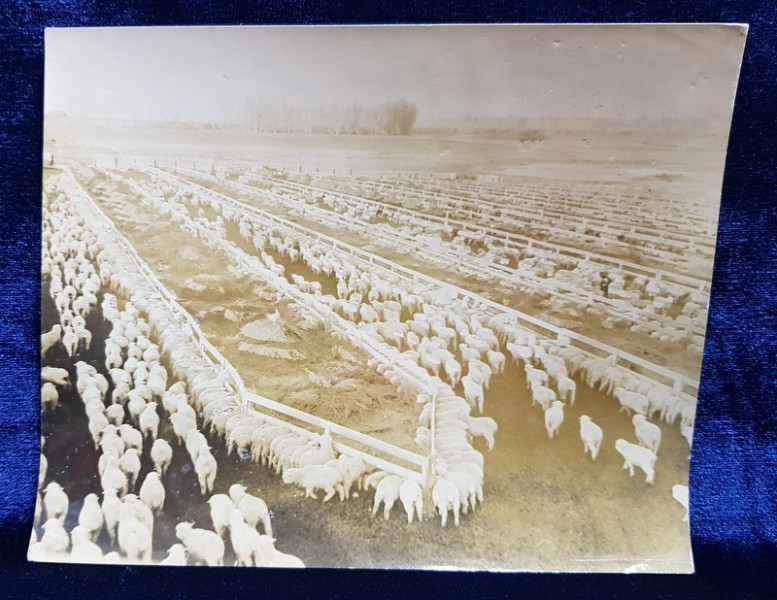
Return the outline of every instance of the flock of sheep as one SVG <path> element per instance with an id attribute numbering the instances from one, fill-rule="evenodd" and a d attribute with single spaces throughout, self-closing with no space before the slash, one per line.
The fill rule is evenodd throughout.
<path id="1" fill-rule="evenodd" d="M 132 259 L 120 238 L 72 178 L 61 174 L 47 181 L 44 206 L 42 271 L 61 321 L 41 336 L 43 413 L 57 410 L 58 390 L 74 385 L 84 405 L 90 435 L 100 453 L 99 474 L 103 497 L 87 494 L 76 525 L 69 533 L 63 528 L 70 500 L 60 484 L 47 478 L 45 453 L 41 454 L 40 492 L 29 557 L 44 560 L 151 562 L 154 516 L 164 509 L 166 473 L 176 447 L 186 450 L 210 510 L 212 531 L 181 520 L 174 529 L 179 542 L 171 546 L 162 564 L 222 564 L 228 539 L 238 565 L 304 566 L 299 559 L 275 549 L 270 514 L 264 502 L 237 483 L 225 494 L 212 493 L 219 466 L 210 449 L 218 443 L 275 471 L 286 483 L 300 486 L 308 497 L 345 500 L 356 490 L 375 489 L 371 513 L 388 519 L 395 503 L 400 501 L 409 522 L 425 520 L 424 501 L 431 501 L 444 527 L 451 512 L 454 521 L 483 502 L 484 456 L 473 447 L 473 437 L 482 437 L 490 451 L 494 447 L 497 422 L 483 414 L 489 382 L 511 360 L 525 370 L 529 398 L 544 411 L 547 436 L 553 439 L 564 419 L 564 406 L 575 404 L 576 380 L 617 400 L 621 410 L 633 415 L 634 443 L 620 438 L 614 443 L 631 475 L 638 466 L 652 484 L 662 433 L 655 416 L 669 426 L 678 423 L 690 446 L 696 403 L 613 362 L 575 348 L 563 335 L 552 341 L 520 325 L 507 313 L 497 314 L 467 297 L 369 265 L 278 224 L 207 193 L 155 176 L 141 198 L 174 223 L 264 274 L 278 287 L 290 289 L 333 327 L 358 332 L 352 339 L 378 350 L 370 364 L 395 385 L 416 392 L 420 410 L 415 441 L 432 459 L 432 477 L 428 496 L 417 481 L 372 468 L 356 457 L 334 451 L 331 433 L 305 435 L 253 410 L 244 411 L 234 379 L 206 359 L 185 315 L 149 286 L 148 276 Z M 76 360 L 92 343 L 85 317 L 99 305 L 103 318 L 111 324 L 101 365 Z M 579 420 L 584 451 L 595 461 L 603 438 L 602 429 L 585 414 Z M 47 355 L 59 344 L 73 361 L 71 371 L 46 365 Z M 256 251 L 249 257 L 228 237 L 228 224 Z M 306 266 L 312 276 L 287 275 L 280 259 Z M 139 483 L 142 456 L 148 455 L 156 467 Z M 675 485 L 672 496 L 687 508 L 687 486 Z M 105 530 L 112 543 L 107 556 L 95 542 Z M 162 429 L 174 433 L 168 441 L 159 435 Z M 336 293 L 324 293 L 327 280 Z"/>

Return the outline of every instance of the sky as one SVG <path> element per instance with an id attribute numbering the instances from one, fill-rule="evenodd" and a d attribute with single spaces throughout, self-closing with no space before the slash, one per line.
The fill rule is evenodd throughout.
<path id="1" fill-rule="evenodd" d="M 418 125 L 470 115 L 485 118 L 687 118 L 729 119 L 745 36 L 742 28 L 717 25 L 563 25 L 462 26 L 74 28 L 46 30 L 45 111 L 104 118 L 214 122 L 236 122 L 246 117 L 250 106 L 285 103 L 301 109 L 355 103 L 368 107 L 404 99 L 418 107 Z"/>

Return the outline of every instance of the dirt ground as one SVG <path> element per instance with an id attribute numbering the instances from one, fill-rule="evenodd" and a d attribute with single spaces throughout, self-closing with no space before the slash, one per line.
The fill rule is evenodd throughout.
<path id="1" fill-rule="evenodd" d="M 220 463 L 215 492 L 224 492 L 234 481 L 241 481 L 271 506 L 278 549 L 298 555 L 310 566 L 453 568 L 469 570 L 659 571 L 684 572 L 692 569 L 688 524 L 682 521 L 684 510 L 671 498 L 671 486 L 688 480 L 688 446 L 676 427 L 662 426 L 663 438 L 654 485 L 647 485 L 640 471 L 630 479 L 612 445 L 617 438 L 634 439 L 630 418 L 617 411 L 617 402 L 578 383 L 578 401 L 567 408 L 559 439 L 548 441 L 540 408 L 532 408 L 522 371 L 512 365 L 495 377 L 486 398 L 485 414 L 499 422 L 495 449 L 489 453 L 480 439 L 475 444 L 486 456 L 485 501 L 475 514 L 463 515 L 461 527 L 440 528 L 439 518 L 409 525 L 397 505 L 389 521 L 370 517 L 371 493 L 342 503 L 334 500 L 326 504 L 307 499 L 297 489 L 282 485 L 279 477 L 216 446 L 213 451 Z M 206 332 L 255 392 L 412 450 L 418 409 L 413 398 L 393 388 L 376 371 L 366 368 L 366 354 L 305 319 L 291 301 L 281 299 L 263 280 L 231 271 L 228 257 L 166 224 L 129 194 L 123 204 L 109 202 L 111 187 L 88 167 L 75 170 L 83 185 Z M 260 156 L 306 160 L 314 164 L 408 164 L 408 143 L 416 155 L 426 153 L 428 167 L 472 164 L 472 144 L 490 160 L 498 154 L 491 145 L 469 141 L 460 145 L 442 140 L 392 140 L 370 156 L 353 141 L 329 140 L 329 147 L 317 139 L 275 140 L 255 151 Z M 79 398 L 65 398 L 56 413 L 43 416 L 43 433 L 51 466 L 49 478 L 59 480 L 73 499 L 99 489 L 94 452 Z M 210 528 L 210 520 L 185 451 L 177 449 L 168 488 L 169 500 L 155 530 L 155 560 L 160 560 L 171 543 L 174 524 L 183 518 Z M 595 463 L 584 454 L 578 431 L 578 416 L 588 414 L 606 432 L 602 452 Z M 161 153 L 163 140 L 118 139 L 117 149 Z M 388 256 L 383 248 L 379 254 L 439 277 L 444 270 L 398 252 Z M 88 148 L 60 147 L 60 156 L 89 165 L 84 156 L 103 149 L 96 140 Z M 100 364 L 100 338 L 108 332 L 97 314 L 88 325 L 96 330 L 92 354 L 82 359 Z M 224 140 L 213 146 L 212 155 L 241 158 L 246 139 L 231 149 Z M 47 330 L 57 315 L 44 296 L 42 327 Z M 178 143 L 189 153 L 206 152 L 204 138 L 197 146 L 187 139 Z M 702 177 L 683 163 L 658 171 L 685 170 L 696 182 Z M 438 166 L 430 156 L 447 145 L 447 153 Z M 605 342 L 606 333 L 590 324 L 590 335 Z M 456 284 L 473 289 L 487 284 L 461 279 Z M 69 519 L 77 518 L 78 503 L 73 503 Z M 304 267 L 285 265 L 306 277 Z M 643 346 L 640 350 L 647 356 L 656 349 Z M 635 150 L 632 169 L 640 170 Z M 57 356 L 57 364 L 68 364 L 65 356 Z M 519 148 L 516 154 L 525 155 L 532 150 Z M 151 467 L 146 455 L 143 472 Z"/>

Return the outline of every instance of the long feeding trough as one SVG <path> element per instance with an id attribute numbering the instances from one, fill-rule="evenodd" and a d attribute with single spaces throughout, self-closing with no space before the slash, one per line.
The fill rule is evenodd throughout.
<path id="1" fill-rule="evenodd" d="M 224 42 L 214 72 L 243 68 L 239 59 L 283 38 L 296 44 L 284 68 L 250 75 L 276 87 L 231 89 L 251 110 L 227 110 L 231 124 L 203 117 L 205 105 L 151 123 L 138 94 L 132 120 L 75 107 L 59 70 L 47 77 L 46 152 L 43 182 L 41 462 L 40 493 L 29 553 L 32 560 L 291 567 L 307 566 L 652 572 L 692 572 L 688 517 L 688 473 L 709 298 L 720 182 L 733 90 L 742 49 L 741 32 L 734 26 L 255 28 L 198 30 Z M 714 57 L 715 99 L 677 92 L 672 110 L 633 100 L 633 114 L 622 107 L 631 90 L 596 72 L 583 81 L 570 76 L 576 61 L 647 61 L 645 76 L 666 72 L 665 47 L 674 43 L 686 52 L 671 64 L 681 77 Z M 89 52 L 110 43 L 122 60 L 144 65 L 136 94 L 159 76 L 138 48 L 168 38 L 196 53 L 192 29 L 125 31 L 49 31 L 47 54 Z M 350 75 L 366 67 L 354 58 L 366 45 L 392 74 L 403 58 L 409 102 Z M 317 108 L 300 101 L 300 86 L 311 77 L 309 55 L 325 48 L 333 65 Z M 463 56 L 455 35 L 470 35 L 482 75 L 482 90 L 463 87 L 471 55 Z M 517 63 L 512 78 L 523 81 L 520 95 L 493 57 L 532 55 L 545 74 Z M 604 101 L 606 116 L 584 108 L 588 93 Z M 539 102 L 533 94 L 555 86 L 566 97 Z M 450 58 L 445 64 L 416 60 L 432 48 Z M 402 39 L 402 58 L 379 50 Z M 451 80 L 433 75 L 456 64 Z M 270 89 L 283 90 L 284 103 L 274 102 Z M 689 114 L 706 114 L 702 130 Z M 526 116 L 515 120 L 519 96 Z"/>

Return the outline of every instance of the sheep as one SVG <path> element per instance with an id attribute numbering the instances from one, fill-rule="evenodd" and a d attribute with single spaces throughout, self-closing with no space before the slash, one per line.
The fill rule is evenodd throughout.
<path id="1" fill-rule="evenodd" d="M 476 405 L 480 413 L 483 413 L 484 397 L 483 387 L 472 379 L 469 374 L 461 378 L 461 382 L 464 388 L 464 394 L 467 402 L 473 409 Z"/>
<path id="2" fill-rule="evenodd" d="M 194 468 L 197 475 L 202 495 L 205 495 L 213 490 L 218 467 L 217 462 L 209 450 L 200 451 L 194 464 Z"/>
<path id="3" fill-rule="evenodd" d="M 139 452 L 142 452 L 143 446 L 143 434 L 128 423 L 124 423 L 118 427 L 118 433 L 125 445 L 126 449 L 131 449 L 133 448 Z"/>
<path id="4" fill-rule="evenodd" d="M 103 489 L 104 494 L 108 489 L 113 489 L 119 497 L 123 497 L 128 491 L 129 485 L 127 475 L 123 472 L 118 465 L 114 466 L 108 466 L 100 477 L 102 490 Z"/>
<path id="5" fill-rule="evenodd" d="M 71 535 L 72 548 L 70 557 L 72 561 L 80 563 L 101 563 L 105 560 L 101 549 L 90 536 L 86 529 L 79 525 L 73 528 Z"/>
<path id="6" fill-rule="evenodd" d="M 330 467 L 319 465 L 309 465 L 304 467 L 287 469 L 283 472 L 283 479 L 284 483 L 295 483 L 306 489 L 306 497 L 318 499 L 314 492 L 315 489 L 321 489 L 326 492 L 323 501 L 325 502 L 332 498 L 336 492 L 340 494 L 341 499 L 344 498 L 344 491 L 339 473 L 334 469 Z"/>
<path id="7" fill-rule="evenodd" d="M 57 408 L 59 400 L 58 392 L 55 385 L 50 382 L 45 382 L 41 388 L 41 408 L 45 411 L 52 411 Z"/>
<path id="8" fill-rule="evenodd" d="M 105 416 L 109 423 L 114 425 L 118 428 L 123 422 L 125 417 L 125 413 L 124 408 L 121 404 L 112 404 L 105 408 Z"/>
<path id="9" fill-rule="evenodd" d="M 45 382 L 50 382 L 59 387 L 68 388 L 70 387 L 69 375 L 66 369 L 55 367 L 46 366 L 41 369 L 41 379 Z"/>
<path id="10" fill-rule="evenodd" d="M 640 467 L 646 475 L 646 483 L 652 484 L 655 476 L 654 468 L 656 456 L 650 449 L 630 443 L 622 439 L 618 439 L 615 443 L 615 448 L 623 457 L 625 461 L 623 467 L 624 469 L 628 468 L 631 476 L 633 477 L 635 465 Z"/>
<path id="11" fill-rule="evenodd" d="M 119 512 L 123 502 L 120 500 L 116 489 L 111 487 L 103 490 L 103 500 L 101 508 L 103 513 L 105 529 L 108 533 L 112 544 L 116 541 L 117 526 L 119 519 Z"/>
<path id="12" fill-rule="evenodd" d="M 214 494 L 209 498 L 207 502 L 210 508 L 210 515 L 215 531 L 220 537 L 224 537 L 224 532 L 229 529 L 230 521 L 230 512 L 236 508 L 235 504 L 231 498 L 225 494 Z"/>
<path id="13" fill-rule="evenodd" d="M 232 484 L 229 489 L 229 497 L 234 503 L 236 508 L 240 511 L 245 522 L 250 526 L 256 528 L 259 522 L 262 522 L 264 533 L 272 537 L 272 528 L 269 511 L 265 502 L 260 498 L 247 493 L 245 486 L 238 484 Z"/>
<path id="14" fill-rule="evenodd" d="M 127 504 L 123 504 L 120 509 L 117 531 L 117 536 L 120 549 L 130 562 L 146 562 L 150 561 L 153 541 L 151 532 L 146 525 L 139 520 L 136 516 L 134 507 Z"/>
<path id="15" fill-rule="evenodd" d="M 136 448 L 127 448 L 119 459 L 119 468 L 126 474 L 128 485 L 128 490 L 134 490 L 141 468 L 140 454 Z"/>
<path id="16" fill-rule="evenodd" d="M 585 453 L 590 453 L 592 460 L 596 460 L 600 449 L 603 436 L 602 430 L 598 425 L 594 423 L 588 415 L 583 415 L 579 417 L 580 425 L 580 436 L 583 441 Z"/>
<path id="17" fill-rule="evenodd" d="M 672 497 L 685 508 L 685 513 L 682 522 L 689 522 L 689 491 L 688 486 L 679 484 L 677 484 L 672 487 Z"/>
<path id="18" fill-rule="evenodd" d="M 85 498 L 78 519 L 78 524 L 88 536 L 92 542 L 96 541 L 104 524 L 104 515 L 97 495 L 93 493 L 89 493 Z"/>
<path id="19" fill-rule="evenodd" d="M 212 531 L 199 528 L 194 528 L 192 524 L 187 522 L 179 522 L 175 528 L 176 536 L 184 545 L 188 555 L 195 563 L 202 562 L 209 566 L 223 566 L 224 551 L 225 547 L 223 541 L 219 535 Z"/>
<path id="20" fill-rule="evenodd" d="M 560 375 L 556 380 L 556 385 L 558 392 L 559 399 L 569 402 L 569 406 L 573 406 L 576 398 L 576 384 L 574 380 L 565 375 Z"/>
<path id="21" fill-rule="evenodd" d="M 527 389 L 532 388 L 535 383 L 545 386 L 548 384 L 548 374 L 544 370 L 533 367 L 532 365 L 528 363 L 524 365 L 524 369 L 526 376 Z"/>
<path id="22" fill-rule="evenodd" d="M 62 326 L 59 324 L 55 324 L 49 332 L 41 334 L 41 358 L 43 358 L 53 346 L 60 342 L 62 333 Z"/>
<path id="23" fill-rule="evenodd" d="M 210 450 L 207 439 L 199 430 L 190 430 L 186 435 L 186 448 L 193 463 L 196 463 L 198 457 L 201 452 L 209 452 Z"/>
<path id="24" fill-rule="evenodd" d="M 139 428 L 145 440 L 148 435 L 153 441 L 157 438 L 160 419 L 156 411 L 157 403 L 152 401 L 146 404 L 145 408 L 140 415 L 138 420 Z"/>
<path id="25" fill-rule="evenodd" d="M 545 424 L 549 439 L 553 439 L 564 419 L 564 413 L 563 411 L 564 403 L 555 399 L 547 410 L 545 410 Z"/>
<path id="26" fill-rule="evenodd" d="M 153 537 L 154 521 L 154 515 L 152 510 L 134 494 L 127 494 L 122 500 L 122 506 L 130 506 L 133 510 L 133 514 L 140 522 L 144 524 L 152 535 Z"/>
<path id="27" fill-rule="evenodd" d="M 69 499 L 67 495 L 59 484 L 52 481 L 46 487 L 44 493 L 43 501 L 47 519 L 58 519 L 63 525 L 69 508 Z"/>
<path id="28" fill-rule="evenodd" d="M 360 481 L 363 475 L 366 470 L 367 466 L 361 458 L 349 456 L 342 454 L 336 459 L 330 460 L 326 465 L 334 468 L 340 475 L 343 488 L 346 499 L 350 498 L 351 490 L 354 484 Z"/>
<path id="29" fill-rule="evenodd" d="M 640 393 L 627 390 L 621 387 L 616 387 L 613 393 L 621 404 L 620 413 L 624 410 L 628 413 L 633 410 L 635 414 L 647 415 L 648 407 L 648 399 L 646 395 Z"/>
<path id="30" fill-rule="evenodd" d="M 157 438 L 154 442 L 151 448 L 150 453 L 151 460 L 153 461 L 155 469 L 161 476 L 165 475 L 168 468 L 172 461 L 173 453 L 172 449 L 167 441 L 162 438 Z"/>
<path id="31" fill-rule="evenodd" d="M 376 489 L 380 481 L 391 474 L 386 471 L 379 470 L 372 473 L 364 479 L 363 486 L 363 490 Z"/>
<path id="32" fill-rule="evenodd" d="M 661 429 L 656 425 L 647 421 L 645 416 L 640 414 L 635 414 L 632 419 L 636 436 L 640 445 L 649 449 L 657 455 L 661 440 Z"/>
<path id="33" fill-rule="evenodd" d="M 65 554 L 70 544 L 70 538 L 61 520 L 57 518 L 49 518 L 42 526 L 44 533 L 41 538 L 42 547 L 45 549 L 45 553 L 48 557 Z"/>
<path id="34" fill-rule="evenodd" d="M 403 480 L 398 475 L 389 475 L 380 481 L 377 485 L 372 511 L 372 516 L 375 517 L 382 502 L 384 505 L 384 520 L 388 520 L 391 509 L 396 501 L 399 497 L 399 491 Z"/>
<path id="35" fill-rule="evenodd" d="M 155 515 L 161 514 L 165 499 L 165 489 L 159 478 L 159 474 L 155 471 L 150 471 L 146 476 L 140 489 L 139 494 L 140 500 L 150 508 Z"/>
<path id="36" fill-rule="evenodd" d="M 448 511 L 452 509 L 454 517 L 454 525 L 459 526 L 460 495 L 457 487 L 453 482 L 440 478 L 435 483 L 432 490 L 432 501 L 441 518 L 442 527 L 446 527 Z"/>
<path id="37" fill-rule="evenodd" d="M 174 412 L 170 417 L 173 426 L 173 430 L 180 446 L 186 438 L 187 432 L 198 429 L 197 428 L 196 422 L 188 417 L 187 415 L 182 415 Z"/>
<path id="38" fill-rule="evenodd" d="M 532 398 L 532 405 L 540 404 L 545 412 L 550 408 L 552 403 L 557 401 L 556 393 L 551 389 L 536 381 L 531 384 Z"/>
<path id="39" fill-rule="evenodd" d="M 252 566 L 261 564 L 262 559 L 260 553 L 260 535 L 256 529 L 245 523 L 242 513 L 237 509 L 232 509 L 229 515 L 229 523 L 230 541 L 236 557 L 235 566 Z"/>
<path id="40" fill-rule="evenodd" d="M 187 566 L 187 552 L 185 547 L 179 543 L 175 543 L 168 549 L 166 558 L 158 563 L 162 566 Z"/>
<path id="41" fill-rule="evenodd" d="M 469 417 L 466 421 L 468 433 L 468 437 L 482 436 L 486 441 L 489 451 L 493 450 L 494 442 L 494 435 L 498 427 L 496 421 L 489 417 Z"/>

